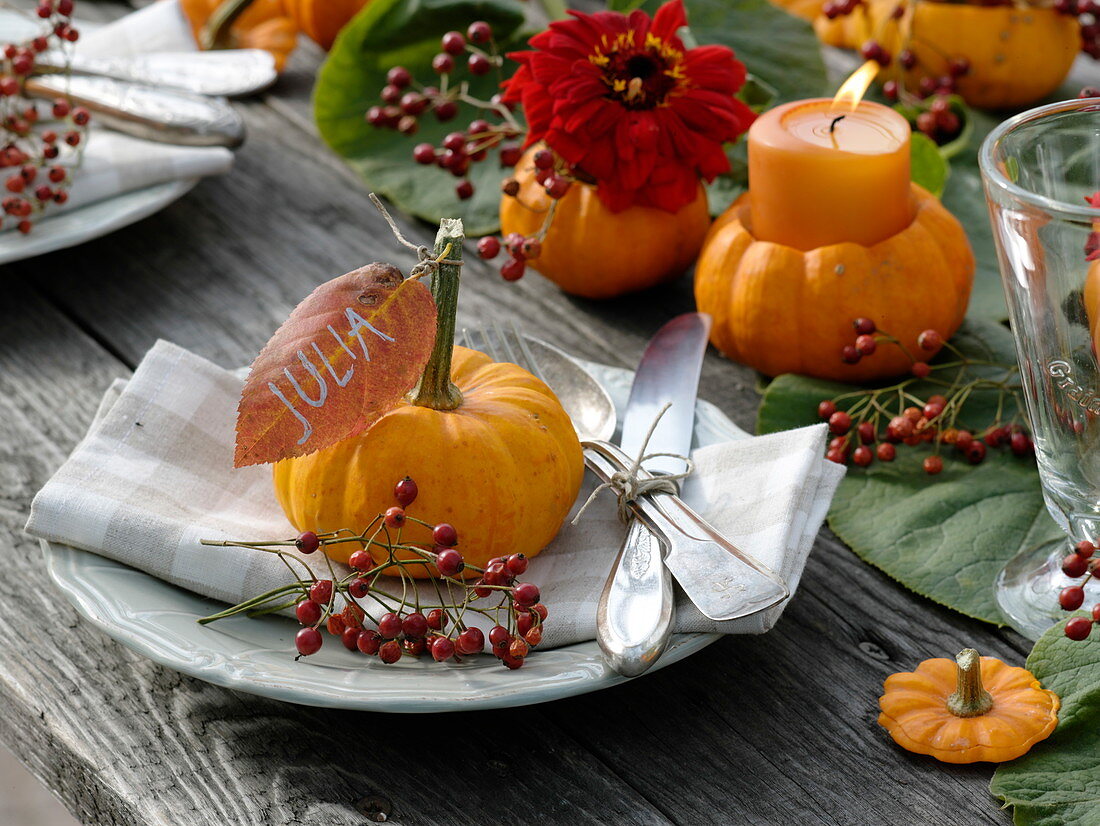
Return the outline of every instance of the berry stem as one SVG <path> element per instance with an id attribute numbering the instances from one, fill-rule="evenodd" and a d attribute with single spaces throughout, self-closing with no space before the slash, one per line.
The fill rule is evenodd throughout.
<path id="1" fill-rule="evenodd" d="M 444 218 L 441 222 L 436 238 L 434 252 L 439 264 L 433 271 L 431 278 L 431 292 L 437 308 L 437 330 L 432 352 L 420 381 L 410 398 L 413 404 L 438 410 L 454 410 L 462 404 L 462 393 L 451 380 L 451 367 L 459 290 L 464 233 L 461 219 Z"/>
<path id="2" fill-rule="evenodd" d="M 955 692 L 948 697 L 946 704 L 949 711 L 957 717 L 974 717 L 986 714 L 993 707 L 993 697 L 985 690 L 982 682 L 980 657 L 976 649 L 968 648 L 959 653 L 956 658 L 957 670 L 957 687 Z"/>
<path id="3" fill-rule="evenodd" d="M 253 0 L 223 0 L 214 10 L 202 28 L 199 39 L 201 48 L 205 50 L 230 48 L 229 35 L 231 27 L 250 6 Z"/>

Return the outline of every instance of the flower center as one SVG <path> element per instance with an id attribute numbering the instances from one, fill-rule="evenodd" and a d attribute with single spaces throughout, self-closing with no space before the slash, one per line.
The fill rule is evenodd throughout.
<path id="1" fill-rule="evenodd" d="M 620 33 L 612 42 L 605 35 L 589 60 L 603 70 L 603 79 L 609 88 L 608 97 L 619 100 L 627 109 L 650 109 L 665 104 L 668 97 L 682 90 L 686 82 L 682 67 L 683 52 L 651 34 L 647 34 L 643 45 L 635 44 L 635 32 Z"/>

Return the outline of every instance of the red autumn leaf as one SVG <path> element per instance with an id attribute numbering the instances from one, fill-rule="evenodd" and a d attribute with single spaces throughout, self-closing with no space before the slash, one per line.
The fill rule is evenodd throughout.
<path id="1" fill-rule="evenodd" d="M 235 467 L 263 463 L 312 453 L 365 430 L 394 405 L 416 384 L 430 355 L 436 330 L 436 309 L 429 290 L 415 279 L 406 280 L 392 265 L 375 263 L 324 283 L 299 304 L 265 346 L 253 364 L 238 406 Z"/>

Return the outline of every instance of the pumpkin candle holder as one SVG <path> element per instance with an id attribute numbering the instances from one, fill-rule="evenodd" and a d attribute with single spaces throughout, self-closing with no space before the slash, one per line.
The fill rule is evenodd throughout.
<path id="1" fill-rule="evenodd" d="M 929 192 L 909 181 L 909 125 L 890 108 L 858 99 L 875 74 L 861 70 L 834 100 L 799 101 L 768 111 L 749 132 L 749 192 L 737 200 L 710 228 L 697 263 L 695 289 L 698 309 L 713 316 L 711 342 L 726 355 L 770 375 L 791 372 L 839 381 L 860 382 L 907 373 L 921 333 L 932 328 L 949 338 L 963 321 L 972 285 L 974 258 L 962 226 Z M 854 365 L 842 361 L 841 352 L 852 336 L 852 319 L 865 316 L 897 337 L 901 347 L 883 347 Z M 850 89 L 856 102 L 842 101 Z"/>

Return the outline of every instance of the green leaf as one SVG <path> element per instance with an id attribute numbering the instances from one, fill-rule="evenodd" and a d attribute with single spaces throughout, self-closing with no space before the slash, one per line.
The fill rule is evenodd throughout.
<path id="1" fill-rule="evenodd" d="M 942 196 L 943 190 L 949 174 L 950 168 L 946 160 L 933 140 L 922 133 L 913 132 L 911 143 L 911 176 L 912 180 L 938 197 Z"/>
<path id="2" fill-rule="evenodd" d="M 1027 667 L 1046 687 L 1056 692 L 1061 700 L 1058 725 L 1054 733 L 1021 758 L 998 767 L 990 785 L 991 794 L 1014 806 L 1013 820 L 1017 826 L 1090 826 L 1097 823 L 1100 810 L 1100 646 L 1094 638 L 1081 643 L 1067 639 L 1063 633 L 1064 623 L 1059 623 L 1046 632 L 1036 644 L 1027 660 Z"/>
<path id="3" fill-rule="evenodd" d="M 499 185 L 504 175 L 494 157 L 472 166 L 469 177 L 475 187 L 475 197 L 463 202 L 455 194 L 456 179 L 437 167 L 416 165 L 411 156 L 413 146 L 422 140 L 439 144 L 445 134 L 466 124 L 477 115 L 472 107 L 463 106 L 457 118 L 441 124 L 429 113 L 420 118 L 420 131 L 413 139 L 391 130 L 376 129 L 365 123 L 364 114 L 369 107 L 377 104 L 389 67 L 402 64 L 417 78 L 432 78 L 431 59 L 439 50 L 440 37 L 449 30 L 464 30 L 471 20 L 488 20 L 503 51 L 519 47 L 524 16 L 521 4 L 514 0 L 373 0 L 342 31 L 320 71 L 314 93 L 314 113 L 322 138 L 361 175 L 366 185 L 411 214 L 434 222 L 445 216 L 462 218 L 471 237 L 492 232 L 498 227 Z M 494 72 L 477 79 L 460 69 L 455 75 L 471 81 L 471 95 L 486 100 L 497 91 L 499 79 Z"/>
<path id="4" fill-rule="evenodd" d="M 993 582 L 1003 566 L 1015 553 L 1061 539 L 1062 533 L 1046 511 L 1034 462 L 1017 458 L 1006 450 L 990 450 L 984 463 L 974 466 L 947 452 L 942 473 L 930 478 L 920 466 L 931 447 L 899 447 L 896 462 L 876 462 L 866 469 L 852 467 L 836 492 L 828 519 L 830 527 L 855 553 L 914 591 L 972 617 L 995 623 L 1005 621 L 994 602 Z M 817 403 L 855 389 L 850 386 L 788 374 L 776 378 L 766 389 L 756 424 L 761 433 L 805 425 L 815 420 Z M 1014 365 L 1015 353 L 1010 333 L 1002 325 L 969 320 L 951 342 L 971 358 Z M 964 424 L 976 429 L 988 425 L 995 418 L 999 393 L 976 390 L 964 410 Z M 918 381 L 906 389 L 919 398 L 943 391 L 942 385 Z M 999 367 L 970 368 L 969 374 L 1000 380 L 1008 375 Z"/>

